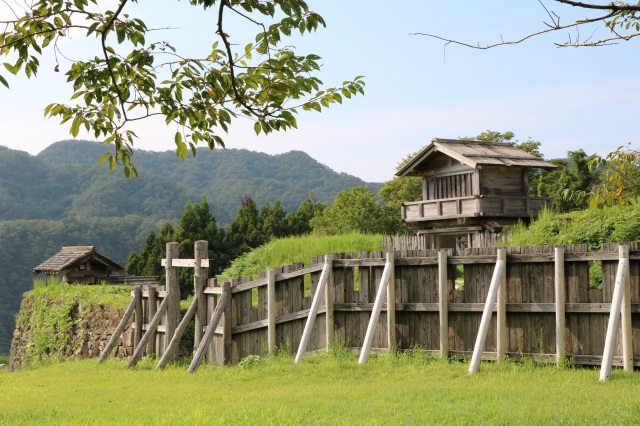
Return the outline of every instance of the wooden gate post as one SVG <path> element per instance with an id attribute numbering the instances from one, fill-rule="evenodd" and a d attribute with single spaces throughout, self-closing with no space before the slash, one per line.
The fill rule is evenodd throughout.
<path id="1" fill-rule="evenodd" d="M 198 348 L 203 335 L 203 329 L 206 323 L 206 300 L 204 294 L 204 289 L 208 275 L 208 268 L 201 267 L 201 260 L 208 257 L 208 241 L 200 240 L 194 243 L 194 257 L 195 261 L 194 278 L 194 293 L 197 300 L 197 304 L 195 318 L 194 351 Z"/>
<path id="2" fill-rule="evenodd" d="M 166 283 L 166 298 L 168 299 L 166 311 L 166 315 L 165 349 L 173 337 L 180 320 L 180 291 L 178 277 L 178 268 L 173 266 L 173 260 L 179 258 L 179 244 L 175 242 L 170 242 L 166 244 L 166 263 L 165 267 Z"/>

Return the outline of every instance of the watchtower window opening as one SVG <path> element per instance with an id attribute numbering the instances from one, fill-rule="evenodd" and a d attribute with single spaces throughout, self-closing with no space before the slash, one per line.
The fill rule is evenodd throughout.
<path id="1" fill-rule="evenodd" d="M 474 173 L 465 173 L 446 176 L 432 177 L 426 180 L 427 197 L 426 198 L 430 200 L 435 199 L 442 199 L 462 197 L 469 197 L 473 196 L 473 179 Z"/>

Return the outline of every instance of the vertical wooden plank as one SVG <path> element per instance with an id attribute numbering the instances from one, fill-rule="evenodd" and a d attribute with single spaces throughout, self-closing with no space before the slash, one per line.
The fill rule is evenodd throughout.
<path id="1" fill-rule="evenodd" d="M 206 301 L 205 310 L 205 323 L 208 324 L 212 317 L 215 307 L 215 295 L 211 294 L 206 294 L 205 303 Z M 208 364 L 212 364 L 215 363 L 215 353 L 216 341 L 220 336 L 215 333 L 213 337 L 207 347 L 206 354 L 206 359 Z M 216 278 L 212 278 L 207 281 L 207 287 L 216 287 Z"/>
<path id="2" fill-rule="evenodd" d="M 142 291 L 140 286 L 135 286 L 133 291 L 134 295 L 135 305 L 135 317 L 134 340 L 134 348 L 137 348 L 139 344 L 142 337 L 142 333 L 143 329 L 142 327 L 143 323 L 142 300 Z"/>
<path id="3" fill-rule="evenodd" d="M 167 298 L 168 298 L 166 313 L 166 322 L 165 326 L 166 330 L 164 338 L 164 349 L 173 337 L 176 328 L 180 320 L 180 293 L 178 277 L 178 269 L 172 265 L 172 261 L 179 258 L 179 244 L 175 242 L 170 242 L 166 244 L 166 266 L 165 266 Z"/>
<path id="4" fill-rule="evenodd" d="M 510 275 L 508 287 L 509 299 L 511 303 L 523 303 L 523 268 L 521 264 L 511 264 L 508 268 L 508 272 Z M 515 353 L 524 352 L 524 335 L 523 314 L 512 314 L 510 317 L 510 351 Z M 509 252 L 516 254 L 521 254 L 521 247 L 513 247 Z"/>
<path id="5" fill-rule="evenodd" d="M 203 240 L 199 240 L 194 243 L 194 258 L 195 262 L 194 275 L 194 294 L 197 299 L 197 303 L 195 317 L 194 348 L 194 352 L 198 347 L 203 335 L 203 329 L 206 322 L 206 301 L 204 295 L 204 289 L 208 274 L 208 268 L 202 268 L 201 265 L 202 259 L 206 259 L 208 255 L 208 241 Z"/>
<path id="6" fill-rule="evenodd" d="M 508 343 L 507 337 L 506 312 L 506 301 L 507 297 L 506 280 L 506 270 L 507 266 L 506 259 L 506 250 L 504 249 L 498 251 L 498 261 L 502 260 L 504 263 L 501 273 L 497 294 L 497 304 L 496 331 L 497 335 L 496 338 L 497 360 L 498 362 L 502 362 L 506 354 L 506 350 Z"/>
<path id="7" fill-rule="evenodd" d="M 221 325 L 223 329 L 223 335 L 222 339 L 223 343 L 223 350 L 219 358 L 225 365 L 236 360 L 232 359 L 232 304 L 228 301 L 227 301 L 221 321 L 222 321 Z M 231 283 L 228 281 L 222 283 L 222 291 L 230 293 L 230 299 L 233 299 L 233 294 L 231 293 Z"/>
<path id="8" fill-rule="evenodd" d="M 632 333 L 631 303 L 630 282 L 630 273 L 629 269 L 630 264 L 629 257 L 629 247 L 620 245 L 620 256 L 624 261 L 624 267 L 626 270 L 623 297 L 622 296 L 621 317 L 621 327 L 623 355 L 623 366 L 625 371 L 633 371 L 634 367 L 633 358 Z"/>
<path id="9" fill-rule="evenodd" d="M 273 356 L 275 352 L 276 342 L 276 290 L 275 286 L 276 282 L 276 269 L 269 269 L 267 273 L 268 282 L 267 287 L 267 305 L 268 327 L 268 352 L 270 356 Z"/>
<path id="10" fill-rule="evenodd" d="M 387 335 L 388 347 L 390 351 L 396 351 L 396 312 L 395 305 L 396 299 L 395 268 L 395 257 L 394 252 L 387 252 L 387 263 L 391 269 L 388 283 L 387 296 Z"/>
<path id="11" fill-rule="evenodd" d="M 556 353 L 556 362 L 559 367 L 563 364 L 565 357 L 565 330 L 566 324 L 565 309 L 566 305 L 565 290 L 565 276 L 564 253 L 564 247 L 555 247 L 554 251 L 555 265 L 555 277 L 554 281 L 555 297 L 555 317 Z"/>
<path id="12" fill-rule="evenodd" d="M 448 343 L 449 336 L 448 313 L 448 288 L 447 271 L 448 267 L 447 262 L 447 252 L 441 249 L 438 253 L 438 292 L 439 314 L 439 331 L 440 357 L 445 359 L 448 355 L 449 346 Z"/>
<path id="13" fill-rule="evenodd" d="M 325 300 L 325 342 L 327 350 L 328 351 L 333 343 L 334 339 L 335 320 L 334 317 L 334 297 L 335 291 L 334 291 L 333 268 L 333 255 L 325 255 L 325 263 L 329 263 L 328 276 L 324 294 Z M 360 287 L 362 291 L 362 280 Z"/>
<path id="14" fill-rule="evenodd" d="M 147 324 L 151 321 L 155 315 L 157 311 L 157 292 L 155 286 L 149 286 L 147 291 L 148 291 L 147 311 L 148 311 L 147 317 L 148 317 Z M 156 353 L 156 344 L 157 340 L 156 336 L 151 336 L 148 342 L 146 354 L 149 355 Z"/>

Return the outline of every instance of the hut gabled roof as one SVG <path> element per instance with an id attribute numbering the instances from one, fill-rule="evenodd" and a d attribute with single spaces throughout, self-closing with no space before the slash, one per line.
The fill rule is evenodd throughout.
<path id="1" fill-rule="evenodd" d="M 94 246 L 71 246 L 69 247 L 63 247 L 60 252 L 38 265 L 33 271 L 34 274 L 63 275 L 71 271 L 88 261 L 94 261 L 102 264 L 113 271 L 123 273 L 124 268 L 112 260 L 96 251 Z"/>
<path id="2" fill-rule="evenodd" d="M 431 143 L 423 149 L 410 161 L 395 174 L 400 177 L 420 174 L 420 165 L 429 161 L 432 156 L 439 152 L 448 156 L 474 169 L 479 165 L 490 165 L 544 168 L 555 168 L 556 166 L 542 159 L 515 147 L 514 143 L 495 143 L 479 141 L 455 140 L 434 138 Z"/>

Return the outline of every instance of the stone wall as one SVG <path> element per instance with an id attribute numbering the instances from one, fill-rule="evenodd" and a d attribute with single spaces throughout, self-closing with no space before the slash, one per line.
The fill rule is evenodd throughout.
<path id="1" fill-rule="evenodd" d="M 124 310 L 117 310 L 109 306 L 86 305 L 82 303 L 77 303 L 70 307 L 69 316 L 72 322 L 72 328 L 68 336 L 62 339 L 56 339 L 56 336 L 48 336 L 57 343 L 39 358 L 60 357 L 73 360 L 95 357 L 100 355 L 124 314 Z M 34 332 L 29 325 L 18 323 L 14 332 L 10 352 L 8 365 L 9 371 L 13 371 L 28 364 L 31 360 L 28 348 L 34 345 Z M 133 351 L 133 331 L 131 327 L 132 316 L 125 330 L 111 353 L 111 357 L 124 358 L 130 356 Z M 19 315 L 31 315 L 33 311 L 35 298 L 29 293 L 24 294 Z"/>

